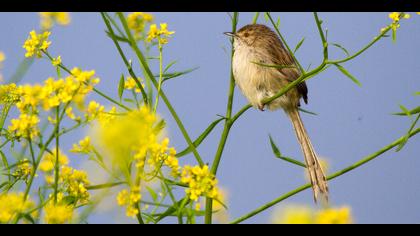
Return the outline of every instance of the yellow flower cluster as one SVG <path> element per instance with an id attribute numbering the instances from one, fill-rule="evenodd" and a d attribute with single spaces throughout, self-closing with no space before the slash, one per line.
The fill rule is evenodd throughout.
<path id="1" fill-rule="evenodd" d="M 33 170 L 33 168 L 31 164 L 28 159 L 23 159 L 17 163 L 17 166 L 15 172 L 12 174 L 15 178 L 27 181 L 28 177 L 32 174 Z"/>
<path id="2" fill-rule="evenodd" d="M 196 166 L 192 167 L 187 165 L 183 167 L 181 178 L 181 183 L 188 184 L 189 188 L 186 189 L 186 193 L 191 200 L 196 201 L 198 200 L 200 196 L 204 196 L 209 197 L 214 199 L 218 199 L 218 195 L 217 180 L 213 174 L 211 174 L 207 165 L 202 166 L 204 167 Z"/>
<path id="3" fill-rule="evenodd" d="M 65 203 L 60 203 L 54 204 L 51 200 L 44 208 L 45 214 L 44 219 L 45 223 L 50 224 L 61 224 L 70 223 L 73 218 L 74 214 L 74 209 L 71 205 L 63 204 Z"/>
<path id="4" fill-rule="evenodd" d="M 63 79 L 48 78 L 43 85 L 38 84 L 34 85 L 25 85 L 19 86 L 19 94 L 22 100 L 16 104 L 20 111 L 23 113 L 29 110 L 36 111 L 38 106 L 42 106 L 43 109 L 47 111 L 60 105 L 61 104 L 65 104 L 70 102 L 74 102 L 77 104 L 82 104 L 86 95 L 92 91 L 94 85 L 99 83 L 99 78 L 94 77 L 95 71 L 82 71 L 78 68 L 74 68 L 71 75 Z"/>
<path id="5" fill-rule="evenodd" d="M 0 104 L 5 104 L 14 103 L 18 101 L 19 101 L 19 97 L 18 88 L 16 84 L 12 83 L 10 84 L 8 84 L 0 85 Z"/>
<path id="6" fill-rule="evenodd" d="M 128 77 L 126 81 L 125 80 L 124 88 L 127 90 L 133 90 L 133 88 L 136 93 L 141 93 L 141 89 L 137 86 L 137 84 L 133 77 Z M 143 83 L 142 86 L 144 87 Z"/>
<path id="7" fill-rule="evenodd" d="M 11 124 L 8 128 L 9 131 L 14 134 L 17 138 L 22 138 L 20 137 L 26 138 L 33 139 L 39 135 L 39 131 L 38 124 L 40 122 L 39 117 L 35 115 L 21 114 L 18 119 L 13 119 L 11 120 Z"/>
<path id="8" fill-rule="evenodd" d="M 28 199 L 25 202 L 24 197 L 24 195 L 20 193 L 10 193 L 8 194 L 0 194 L 0 223 L 7 223 L 14 219 L 18 214 L 27 212 L 33 208 L 35 204 L 32 200 Z"/>
<path id="9" fill-rule="evenodd" d="M 90 197 L 90 195 L 87 189 L 86 188 L 89 184 L 89 182 L 87 178 L 87 173 L 84 171 L 77 170 L 67 166 L 63 166 L 61 170 L 60 175 L 60 181 L 64 190 L 68 195 L 69 196 L 74 198 L 83 204 L 88 202 Z"/>
<path id="10" fill-rule="evenodd" d="M 56 23 L 63 26 L 69 25 L 71 21 L 70 14 L 66 12 L 39 12 L 40 18 L 40 23 L 41 27 L 43 30 L 47 30 L 51 29 L 54 25 Z"/>
<path id="11" fill-rule="evenodd" d="M 280 212 L 275 214 L 273 218 L 273 223 L 280 224 L 352 224 L 353 220 L 351 215 L 351 211 L 349 207 L 332 208 L 328 208 L 319 210 L 314 210 L 307 207 L 301 206 L 290 206 Z"/>
<path id="12" fill-rule="evenodd" d="M 90 153 L 93 148 L 91 144 L 90 137 L 88 136 L 87 135 L 84 139 L 80 140 L 78 144 L 74 144 L 72 149 L 70 151 L 74 153 L 79 153 L 86 154 Z"/>
<path id="13" fill-rule="evenodd" d="M 43 157 L 42 160 L 39 165 L 39 169 L 44 172 L 51 172 L 54 170 L 56 158 L 55 148 L 53 148 L 54 152 L 52 153 L 47 152 Z M 59 160 L 58 158 L 60 167 L 61 166 L 64 166 L 69 164 L 69 160 L 67 156 L 60 150 L 59 151 L 59 156 L 58 154 Z M 54 176 L 46 176 L 46 179 L 47 183 L 52 184 L 54 180 L 53 177 Z"/>
<path id="14" fill-rule="evenodd" d="M 141 12 L 133 12 L 127 16 L 127 23 L 129 28 L 134 31 L 134 35 L 137 40 L 139 40 L 143 38 L 144 37 L 142 33 L 144 32 L 144 29 L 147 23 L 153 22 L 153 15 L 147 13 Z"/>
<path id="15" fill-rule="evenodd" d="M 42 51 L 46 51 L 52 42 L 48 41 L 48 37 L 50 36 L 51 32 L 47 31 L 39 34 L 37 34 L 34 30 L 30 32 L 30 36 L 28 38 L 24 43 L 23 48 L 27 50 L 26 51 L 25 57 L 29 58 L 30 57 L 37 56 L 35 57 L 41 58 L 42 56 Z"/>
<path id="16" fill-rule="evenodd" d="M 58 58 L 53 58 L 52 61 L 52 65 L 56 67 L 60 65 L 62 62 L 61 56 L 56 57 Z"/>
<path id="17" fill-rule="evenodd" d="M 117 202 L 119 206 L 123 206 L 126 207 L 126 213 L 127 217 L 137 217 L 135 216 L 139 213 L 138 206 L 139 208 L 139 203 L 141 199 L 140 187 L 136 186 L 135 187 L 131 187 L 130 190 L 125 189 L 119 192 L 117 196 Z"/>
<path id="18" fill-rule="evenodd" d="M 173 147 L 169 148 L 168 146 L 169 144 L 169 140 L 168 138 L 164 138 L 164 140 L 160 143 L 155 143 L 151 145 L 150 150 L 150 157 L 148 160 L 148 164 L 156 168 L 161 168 L 159 167 L 163 164 L 167 166 L 171 169 L 171 175 L 176 178 L 180 175 L 180 169 L 179 162 L 176 156 L 176 151 Z"/>
<path id="19" fill-rule="evenodd" d="M 400 27 L 399 21 L 402 19 L 408 19 L 412 16 L 410 14 L 402 12 L 393 12 L 388 14 L 389 17 L 393 22 L 391 26 L 392 30 L 395 31 Z"/>
<path id="20" fill-rule="evenodd" d="M 168 31 L 167 29 L 167 25 L 166 23 L 162 23 L 160 24 L 160 28 L 159 30 L 156 24 L 154 24 L 150 25 L 150 27 L 147 38 L 147 41 L 151 42 L 152 40 L 157 39 L 160 46 L 168 43 L 168 39 L 171 35 L 175 33 L 174 31 Z"/>

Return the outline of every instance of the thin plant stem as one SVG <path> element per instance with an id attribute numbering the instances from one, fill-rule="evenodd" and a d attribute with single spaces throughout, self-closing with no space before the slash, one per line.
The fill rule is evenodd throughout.
<path id="1" fill-rule="evenodd" d="M 56 156 L 55 160 L 54 171 L 55 176 L 54 187 L 54 203 L 57 204 L 58 189 L 59 175 L 59 133 L 60 122 L 59 119 L 60 111 L 59 106 L 57 106 L 56 111 L 56 126 L 55 131 L 56 131 L 55 135 L 56 143 L 56 151 L 55 156 Z"/>
<path id="2" fill-rule="evenodd" d="M 159 42 L 159 79 L 158 83 L 157 94 L 154 109 L 154 113 L 156 113 L 158 105 L 159 100 L 159 96 L 161 89 L 163 77 L 163 70 L 162 59 L 163 61 L 162 55 L 163 47 Z"/>

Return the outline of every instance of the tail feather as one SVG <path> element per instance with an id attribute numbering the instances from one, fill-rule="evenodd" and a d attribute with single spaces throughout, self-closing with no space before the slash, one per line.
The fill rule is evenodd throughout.
<path id="1" fill-rule="evenodd" d="M 305 161 L 314 194 L 314 199 L 316 203 L 321 195 L 322 199 L 326 202 L 328 202 L 328 187 L 326 178 L 316 154 L 310 140 L 302 121 L 298 109 L 292 109 L 286 111 L 290 118 L 292 122 L 298 139 L 305 158 Z"/>

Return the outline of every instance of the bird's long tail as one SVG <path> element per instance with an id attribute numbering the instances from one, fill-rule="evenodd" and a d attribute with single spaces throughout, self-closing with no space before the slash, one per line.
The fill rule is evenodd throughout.
<path id="1" fill-rule="evenodd" d="M 327 181 L 316 154 L 307 133 L 300 116 L 298 109 L 291 109 L 286 111 L 292 122 L 298 139 L 305 158 L 305 161 L 309 175 L 312 186 L 314 197 L 316 203 L 321 195 L 326 204 L 328 201 L 328 188 Z"/>

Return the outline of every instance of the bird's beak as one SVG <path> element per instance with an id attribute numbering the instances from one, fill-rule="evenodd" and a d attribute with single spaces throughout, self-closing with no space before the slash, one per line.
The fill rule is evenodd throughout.
<path id="1" fill-rule="evenodd" d="M 237 35 L 235 33 L 229 32 L 224 32 L 224 34 L 230 37 L 236 37 Z"/>

